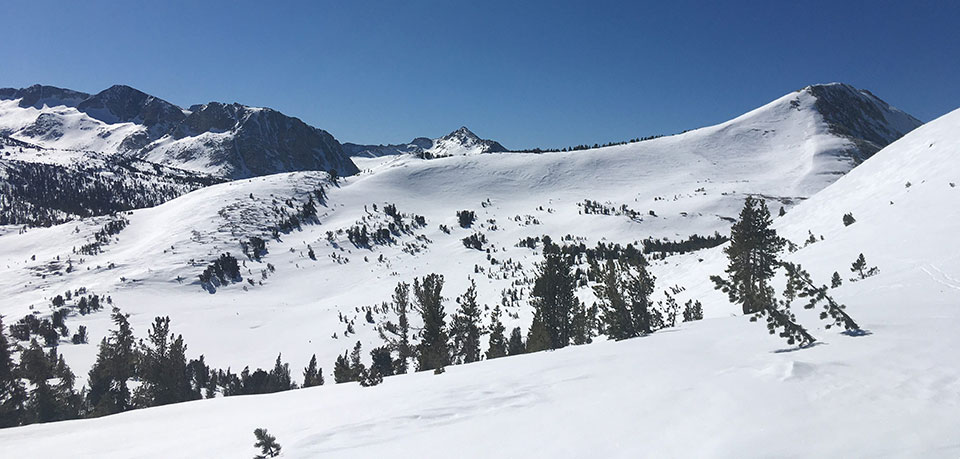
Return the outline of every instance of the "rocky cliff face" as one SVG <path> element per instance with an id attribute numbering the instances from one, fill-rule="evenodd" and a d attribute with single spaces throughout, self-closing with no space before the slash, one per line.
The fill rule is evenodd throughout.
<path id="1" fill-rule="evenodd" d="M 193 111 L 170 134 L 146 147 L 143 152 L 150 160 L 165 163 L 202 163 L 214 168 L 217 174 L 232 178 L 241 178 L 268 174 L 283 171 L 306 170 L 335 170 L 342 175 L 351 175 L 359 171 L 346 155 L 340 143 L 326 131 L 312 127 L 296 118 L 290 117 L 271 109 L 249 107 L 237 104 L 212 103 L 193 107 Z"/>
<path id="2" fill-rule="evenodd" d="M 924 123 L 902 111 L 893 107 L 866 90 L 860 90 L 849 85 L 840 83 L 827 84 L 810 86 L 803 89 L 817 98 L 814 107 L 821 115 L 833 134 L 852 140 L 856 147 L 848 152 L 857 162 L 862 162 L 887 145 Z"/>

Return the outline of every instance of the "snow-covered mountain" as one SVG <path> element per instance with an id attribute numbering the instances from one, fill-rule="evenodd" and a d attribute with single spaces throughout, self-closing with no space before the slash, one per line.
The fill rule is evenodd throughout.
<path id="1" fill-rule="evenodd" d="M 487 153 L 505 152 L 509 151 L 498 142 L 480 138 L 466 127 L 462 127 L 442 137 L 435 139 L 419 137 L 406 144 L 376 145 L 363 145 L 348 143 L 343 144 L 345 150 L 350 157 L 378 157 L 391 155 L 410 154 L 430 159 L 451 156 L 466 156 Z"/>
<path id="2" fill-rule="evenodd" d="M 320 170 L 274 174 L 207 186 L 155 207 L 0 235 L 0 312 L 8 325 L 25 316 L 51 317 L 51 300 L 67 291 L 106 295 L 127 314 L 137 337 L 144 336 L 156 316 L 170 316 L 172 331 L 185 337 L 188 355 L 218 368 L 272 368 L 279 353 L 297 378 L 312 355 L 317 357 L 328 386 L 269 395 L 220 398 L 140 410 L 103 418 L 0 430 L 0 456 L 45 456 L 70 447 L 76 456 L 239 456 L 251 452 L 252 429 L 264 426 L 279 438 L 287 457 L 371 457 L 393 451 L 424 457 L 447 456 L 452 449 L 427 440 L 440 438 L 464 457 L 488 457 L 495 454 L 574 456 L 740 456 L 829 455 L 844 448 L 866 455 L 956 456 L 952 435 L 960 426 L 960 362 L 955 352 L 960 256 L 950 243 L 960 223 L 955 199 L 960 143 L 960 110 L 893 140 L 921 123 L 865 92 L 834 83 L 801 89 L 725 123 L 662 138 L 590 150 L 537 154 L 447 154 L 427 162 L 412 154 L 353 158 L 364 171 L 336 181 Z M 659 301 L 674 287 L 677 300 L 702 300 L 707 320 L 663 330 L 639 339 L 594 344 L 451 367 L 441 376 L 425 373 L 387 378 L 381 386 L 332 385 L 332 362 L 359 342 L 365 352 L 383 344 L 376 327 L 396 317 L 381 307 L 398 284 L 433 273 L 443 274 L 448 314 L 472 278 L 482 305 L 502 304 L 506 328 L 528 329 L 532 318 L 529 296 L 545 234 L 564 245 L 643 244 L 643 240 L 676 241 L 728 231 L 746 196 L 762 196 L 774 211 L 785 208 L 776 229 L 803 248 L 788 255 L 825 283 L 834 270 L 846 273 L 859 252 L 882 274 L 832 290 L 871 335 L 851 337 L 823 328 L 814 313 L 795 306 L 799 316 L 826 345 L 790 352 L 713 288 L 707 277 L 724 271 L 722 246 L 650 259 Z M 193 106 L 175 130 L 152 142 L 148 159 L 173 158 L 178 138 L 198 138 L 266 122 L 245 106 Z M 66 316 L 70 331 L 86 326 L 90 344 L 60 343 L 59 350 L 83 384 L 98 352 L 96 344 L 113 327 L 107 311 Z M 200 275 L 219 255 L 230 252 L 239 260 L 242 281 L 214 287 L 201 284 Z M 22 147 L 24 137 L 11 134 L 0 153 L 24 161 L 49 161 L 50 151 Z M 265 255 L 243 256 L 242 244 L 255 237 L 267 240 Z M 575 294 L 589 305 L 596 299 L 586 279 Z M 175 445 L 145 433 L 163 430 L 181 440 Z M 476 221 L 462 228 L 457 212 L 475 211 Z M 920 419 L 937 419 L 921 432 L 906 435 Z M 445 136 L 462 147 L 468 131 Z M 479 251 L 463 241 L 471 236 L 482 243 Z M 475 442 L 478 431 L 497 442 Z M 303 214 L 308 202 L 317 207 L 316 215 Z M 846 212 L 857 218 L 849 227 L 842 222 Z M 359 243 L 356 234 L 378 235 Z"/>
<path id="3" fill-rule="evenodd" d="M 960 453 L 955 434 L 960 428 L 960 335 L 954 333 L 960 317 L 960 252 L 953 242 L 960 222 L 956 183 L 960 180 L 960 109 L 912 131 L 787 211 L 775 224 L 780 234 L 799 243 L 814 233 L 817 241 L 785 256 L 804 265 L 818 281 L 826 282 L 833 270 L 849 275 L 849 263 L 862 252 L 881 274 L 830 290 L 868 333 L 857 337 L 824 328 L 814 312 L 795 306 L 798 318 L 825 344 L 796 351 L 738 313 L 721 297 L 701 296 L 709 319 L 622 342 L 604 342 L 447 368 L 442 375 L 423 373 L 391 377 L 372 389 L 351 382 L 267 395 L 221 398 L 140 410 L 104 418 L 0 430 L 0 455 L 43 457 L 69 449 L 78 457 L 251 455 L 254 428 L 264 427 L 277 436 L 286 457 L 372 457 L 400 452 L 416 457 L 488 457 L 496 455 L 579 457 L 696 456 L 864 456 L 955 457 Z M 370 170 L 331 188 L 319 222 L 270 242 L 267 258 L 277 270 L 258 287 L 226 286 L 213 295 L 171 278 L 199 269 L 179 261 L 236 247 L 236 237 L 258 229 L 257 211 L 277 197 L 303 197 L 326 180 L 320 173 L 282 174 L 213 186 L 129 216 L 131 223 L 105 251 L 62 276 L 24 277 L 30 254 L 49 261 L 88 232 L 68 225 L 0 237 L 2 291 L 14 302 L 43 304 L 43 295 L 82 285 L 113 295 L 140 332 L 156 314 L 169 314 L 195 354 L 204 353 L 208 362 L 269 366 L 278 351 L 298 369 L 315 352 L 324 366 L 359 339 L 367 350 L 379 341 L 356 307 L 386 301 L 395 282 L 436 271 L 447 275 L 446 298 L 462 293 L 467 275 L 477 279 L 484 303 L 499 302 L 499 288 L 528 276 L 537 251 L 513 244 L 531 235 L 571 235 L 571 242 L 630 241 L 651 235 L 672 237 L 724 226 L 746 194 L 782 195 L 825 182 L 824 155 L 840 163 L 854 143 L 832 136 L 813 109 L 813 94 L 804 90 L 722 125 L 654 141 L 576 153 L 456 157 L 424 162 L 408 158 L 369 161 Z M 391 244 L 354 248 L 335 229 L 387 218 L 368 204 L 394 202 L 400 211 L 424 215 L 429 223 Z M 724 270 L 722 246 L 653 262 L 659 289 L 678 284 L 690 291 L 713 291 L 706 277 Z M 641 215 L 587 214 L 577 204 L 585 197 L 641 210 Z M 94 345 L 63 345 L 61 351 L 79 374 L 92 359 Z M 103 336 L 109 324 L 103 313 L 69 318 L 69 324 L 88 323 L 93 337 Z M 458 239 L 477 230 L 489 239 L 490 254 L 462 247 Z M 471 230 L 456 228 L 455 209 L 475 208 L 479 223 Z M 347 340 L 331 338 L 345 326 L 336 315 L 358 316 L 355 334 Z M 527 306 L 508 307 L 519 325 L 530 320 Z M 119 267 L 113 271 L 83 267 L 109 260 Z M 27 308 L 5 305 L 4 314 L 15 317 Z M 302 254 L 309 243 L 319 256 L 315 262 Z M 449 225 L 452 235 L 437 229 L 437 223 Z M 847 212 L 857 221 L 843 224 Z"/>
<path id="4" fill-rule="evenodd" d="M 35 85 L 24 89 L 0 89 L 0 134 L 50 150 L 82 151 L 102 155 L 145 159 L 163 165 L 233 179 L 299 170 L 336 170 L 341 176 L 357 173 L 357 168 L 346 155 L 338 141 L 326 131 L 309 126 L 298 119 L 267 108 L 259 108 L 213 102 L 186 110 L 130 87 L 117 85 L 93 95 L 55 87 Z"/>
<path id="5" fill-rule="evenodd" d="M 205 294 L 196 279 L 206 264 L 224 252 L 239 253 L 240 241 L 255 235 L 271 239 L 272 226 L 299 203 L 326 180 L 323 173 L 292 173 L 237 181 L 205 188 L 152 209 L 134 210 L 127 228 L 99 254 L 77 258 L 71 248 L 83 246 L 110 217 L 63 225 L 0 237 L 0 291 L 8 300 L 0 313 L 17 318 L 48 303 L 50 296 L 81 287 L 114 297 L 133 317 L 134 326 L 142 330 L 160 310 L 153 298 L 164 297 L 178 305 L 166 310 L 191 343 L 218 366 L 269 365 L 279 352 L 297 362 L 316 352 L 323 363 L 332 361 L 347 345 L 332 335 L 343 332 L 338 312 L 354 316 L 356 308 L 387 300 L 397 282 L 434 272 L 446 275 L 449 292 L 462 292 L 470 276 L 481 277 L 481 299 L 489 304 L 500 302 L 502 290 L 531 275 L 540 252 L 518 245 L 519 240 L 549 235 L 557 240 L 566 236 L 591 246 L 600 241 L 638 244 L 646 238 L 678 240 L 727 231 L 747 195 L 765 196 L 774 208 L 790 208 L 835 181 L 857 164 L 848 152 L 858 147 L 854 141 L 835 135 L 816 108 L 817 99 L 809 89 L 787 95 L 731 121 L 669 137 L 591 150 L 534 155 L 503 153 L 447 157 L 426 161 L 408 155 L 356 160 L 366 171 L 327 188 L 327 205 L 320 208 L 319 223 L 271 241 L 265 261 L 276 267 L 278 274 L 256 286 L 223 288 L 214 295 Z M 401 213 L 423 216 L 427 224 L 395 237 L 392 243 L 358 247 L 346 235 L 351 228 L 379 228 L 385 203 L 394 203 Z M 491 252 L 466 249 L 460 240 L 478 231 L 484 234 Z M 475 210 L 478 224 L 472 229 L 458 228 L 456 213 L 460 210 Z M 260 311 L 264 304 L 283 305 L 273 326 L 265 326 Z M 107 331 L 105 317 L 77 317 L 95 334 Z M 706 315 L 721 316 L 736 311 L 725 302 L 710 303 Z M 378 339 L 372 328 L 358 327 L 357 338 L 372 346 Z M 87 367 L 94 355 L 78 345 L 77 369 Z M 517 309 L 516 326 L 529 323 L 529 308 Z M 203 332 L 210 321 L 223 324 L 216 338 Z M 79 269 L 63 272 L 68 258 Z M 305 284 L 321 293 L 304 294 Z M 199 130 L 214 124 L 197 120 Z M 257 344 L 269 335 L 271 347 Z M 227 115 L 220 127 L 235 122 Z M 305 256 L 310 246 L 317 260 Z M 670 262 L 656 267 L 670 272 Z M 262 264 L 248 260 L 251 270 Z M 37 279 L 35 273 L 55 274 Z"/>

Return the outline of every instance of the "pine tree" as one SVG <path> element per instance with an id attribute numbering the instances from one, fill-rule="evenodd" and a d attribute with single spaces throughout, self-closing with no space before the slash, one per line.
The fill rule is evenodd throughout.
<path id="1" fill-rule="evenodd" d="M 288 363 L 283 363 L 279 353 L 275 362 L 275 366 L 269 375 L 268 392 L 274 392 L 285 391 L 298 388 L 296 384 L 293 380 Z"/>
<path id="2" fill-rule="evenodd" d="M 413 355 L 413 349 L 410 343 L 410 328 L 408 314 L 410 308 L 409 299 L 409 284 L 401 282 L 395 288 L 392 301 L 392 309 L 399 319 L 397 324 L 389 320 L 377 327 L 380 338 L 384 340 L 391 351 L 396 351 L 398 356 L 394 364 L 393 374 L 406 374 L 409 367 L 409 360 Z"/>
<path id="3" fill-rule="evenodd" d="M 266 429 L 258 428 L 253 432 L 257 440 L 254 445 L 256 448 L 260 448 L 260 454 L 256 455 L 254 459 L 263 459 L 277 457 L 281 451 L 281 445 L 277 443 L 276 438 L 268 433 Z"/>
<path id="4" fill-rule="evenodd" d="M 572 312 L 571 327 L 571 340 L 574 345 L 579 345 L 588 344 L 592 341 L 594 330 L 594 323 L 590 318 L 588 310 L 583 303 L 578 301 Z"/>
<path id="5" fill-rule="evenodd" d="M 21 420 L 24 424 L 49 422 L 76 418 L 78 415 L 80 400 L 73 387 L 75 378 L 71 371 L 62 358 L 58 358 L 56 348 L 51 348 L 47 354 L 36 341 L 32 340 L 30 346 L 21 353 L 20 376 L 28 380 L 32 387 L 27 396 L 24 415 Z"/>
<path id="6" fill-rule="evenodd" d="M 836 288 L 841 286 L 842 285 L 842 281 L 841 277 L 838 272 L 834 271 L 831 281 L 831 288 Z"/>
<path id="7" fill-rule="evenodd" d="M 851 272 L 857 273 L 859 275 L 859 279 L 851 279 L 854 280 L 862 280 L 872 276 L 876 275 L 879 271 L 877 267 L 873 267 L 867 268 L 867 263 L 863 254 L 861 253 L 856 261 L 852 264 L 851 268 Z"/>
<path id="8" fill-rule="evenodd" d="M 390 349 L 384 345 L 371 350 L 370 354 L 371 358 L 371 371 L 383 376 L 390 376 L 394 374 L 394 364 Z"/>
<path id="9" fill-rule="evenodd" d="M 683 321 L 686 322 L 694 321 L 703 319 L 703 314 L 702 305 L 699 301 L 691 300 L 686 301 L 683 313 Z"/>
<path id="10" fill-rule="evenodd" d="M 816 341 L 796 319 L 789 306 L 797 293 L 789 282 L 782 301 L 775 298 L 775 289 L 768 284 L 781 264 L 777 256 L 785 243 L 770 226 L 771 220 L 764 202 L 748 197 L 741 212 L 739 221 L 734 224 L 731 230 L 730 246 L 725 249 L 729 262 L 726 272 L 729 277 L 711 276 L 716 288 L 727 294 L 731 302 L 742 304 L 744 314 L 755 314 L 749 320 L 756 321 L 760 316 L 765 318 L 769 333 L 785 338 L 790 345 L 797 344 L 802 347 L 812 344 Z"/>
<path id="11" fill-rule="evenodd" d="M 304 380 L 302 386 L 304 388 L 322 385 L 323 383 L 322 369 L 318 369 L 316 355 L 314 354 L 308 364 L 304 371 Z"/>
<path id="12" fill-rule="evenodd" d="M 431 274 L 421 279 L 414 279 L 414 296 L 416 300 L 416 309 L 420 314 L 424 325 L 420 335 L 421 341 L 418 347 L 418 371 L 431 370 L 446 366 L 451 362 L 448 347 L 448 338 L 445 320 L 446 316 L 442 302 L 441 292 L 443 284 L 443 275 Z"/>
<path id="13" fill-rule="evenodd" d="M 711 276 L 717 288 L 727 292 L 731 302 L 742 304 L 743 314 L 752 314 L 769 307 L 774 303 L 773 291 L 768 285 L 779 263 L 778 254 L 785 243 L 771 226 L 772 220 L 764 201 L 747 196 L 739 220 L 731 227 L 730 245 L 724 249 L 730 261 L 726 270 L 728 277 L 724 282 L 719 276 Z"/>
<path id="14" fill-rule="evenodd" d="M 456 299 L 460 309 L 452 317 L 451 335 L 453 351 L 457 363 L 470 363 L 480 360 L 481 310 L 476 299 L 476 286 L 475 281 L 471 279 L 470 285 L 464 294 Z"/>
<path id="15" fill-rule="evenodd" d="M 646 269 L 646 261 L 640 256 L 632 260 L 625 259 L 620 261 L 608 260 L 602 269 L 595 266 L 600 283 L 593 288 L 600 304 L 599 308 L 605 332 L 613 339 L 618 340 L 631 338 L 650 332 L 654 329 L 652 317 L 652 296 L 656 279 Z"/>
<path id="16" fill-rule="evenodd" d="M 88 375 L 88 382 L 87 403 L 91 416 L 99 416 L 117 413 L 125 411 L 132 407 L 130 393 L 127 383 L 135 374 L 136 353 L 134 347 L 134 336 L 128 320 L 128 316 L 120 312 L 119 308 L 114 307 L 111 317 L 117 329 L 110 332 L 110 336 L 101 341 L 97 358 Z"/>
<path id="17" fill-rule="evenodd" d="M 351 381 L 359 381 L 361 376 L 366 369 L 365 365 L 361 362 L 361 356 L 362 346 L 360 341 L 357 341 L 353 349 L 350 354 L 350 365 Z"/>
<path id="18" fill-rule="evenodd" d="M 504 334 L 505 328 L 500 319 L 502 312 L 499 304 L 491 311 L 490 324 L 487 329 L 490 335 L 488 342 L 488 349 L 485 355 L 487 359 L 491 359 L 503 357 L 507 355 L 507 341 Z"/>
<path id="19" fill-rule="evenodd" d="M 788 289 L 799 298 L 808 298 L 808 302 L 804 305 L 804 309 L 813 309 L 819 302 L 824 302 L 823 310 L 819 316 L 821 320 L 831 318 L 833 322 L 824 326 L 828 329 L 834 326 L 843 327 L 847 333 L 856 334 L 863 333 L 858 324 L 845 312 L 846 306 L 837 302 L 827 293 L 829 288 L 825 285 L 817 287 L 812 280 L 809 273 L 798 264 L 784 263 L 788 278 Z"/>
<path id="20" fill-rule="evenodd" d="M 176 336 L 170 332 L 170 317 L 156 317 L 148 334 L 148 343 L 140 343 L 139 362 L 137 368 L 137 374 L 143 383 L 134 392 L 134 404 L 139 407 L 157 406 L 196 399 L 187 370 L 186 347 L 181 336 Z"/>
<path id="21" fill-rule="evenodd" d="M 23 407 L 26 397 L 26 392 L 17 375 L 17 369 L 13 362 L 9 343 L 6 336 L 1 315 L 0 318 L 0 428 L 18 426 L 23 416 Z"/>
<path id="22" fill-rule="evenodd" d="M 507 355 L 511 356 L 518 355 L 526 353 L 526 346 L 523 340 L 522 333 L 520 327 L 516 327 L 512 330 L 508 344 L 507 351 Z"/>
<path id="23" fill-rule="evenodd" d="M 568 257 L 564 256 L 558 246 L 545 242 L 544 247 L 544 260 L 539 266 L 539 272 L 531 293 L 531 304 L 534 308 L 534 320 L 528 335 L 527 351 L 532 352 L 544 349 L 557 349 L 569 345 L 571 341 L 571 331 L 572 313 L 580 302 L 575 295 L 576 281 L 572 271 L 572 264 Z"/>
<path id="24" fill-rule="evenodd" d="M 334 379 L 336 384 L 355 381 L 347 355 L 346 351 L 343 355 L 338 356 L 334 365 Z"/>

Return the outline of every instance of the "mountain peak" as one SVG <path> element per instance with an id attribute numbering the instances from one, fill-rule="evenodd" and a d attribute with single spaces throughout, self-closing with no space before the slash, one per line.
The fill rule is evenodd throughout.
<path id="1" fill-rule="evenodd" d="M 0 89 L 0 100 L 21 99 L 18 105 L 23 108 L 29 107 L 40 108 L 45 105 L 48 106 L 64 106 L 73 107 L 91 95 L 69 89 L 46 85 L 35 84 L 25 88 L 4 88 Z"/>
<path id="2" fill-rule="evenodd" d="M 801 90 L 815 97 L 814 107 L 828 125 L 831 133 L 851 140 L 859 150 L 854 159 L 861 161 L 871 156 L 882 148 L 923 124 L 923 123 L 910 115 L 890 105 L 867 90 L 858 89 L 847 83 L 834 83 L 810 85 Z"/>

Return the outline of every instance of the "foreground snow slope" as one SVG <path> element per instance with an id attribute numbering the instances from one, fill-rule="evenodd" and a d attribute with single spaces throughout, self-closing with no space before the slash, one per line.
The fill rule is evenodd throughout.
<path id="1" fill-rule="evenodd" d="M 821 279 L 835 269 L 845 272 L 852 254 L 862 251 L 881 268 L 879 275 L 832 290 L 869 335 L 853 337 L 822 329 L 814 314 L 801 310 L 798 316 L 822 344 L 802 350 L 792 349 L 744 317 L 707 319 L 624 342 L 605 342 L 448 368 L 442 376 L 425 373 L 387 378 L 382 385 L 370 388 L 348 383 L 268 395 L 214 399 L 131 412 L 109 417 L 0 430 L 0 456 L 44 457 L 70 450 L 72 457 L 240 457 L 254 453 L 252 430 L 263 426 L 278 438 L 286 457 L 381 457 L 400 453 L 408 457 L 642 457 L 957 457 L 960 453 L 960 334 L 960 250 L 953 241 L 960 224 L 956 183 L 960 169 L 960 109 L 922 127 L 886 148 L 841 180 L 794 209 L 777 224 L 782 234 L 803 236 L 809 228 L 825 239 L 790 255 Z M 858 222 L 844 228 L 840 216 L 852 211 Z"/>

